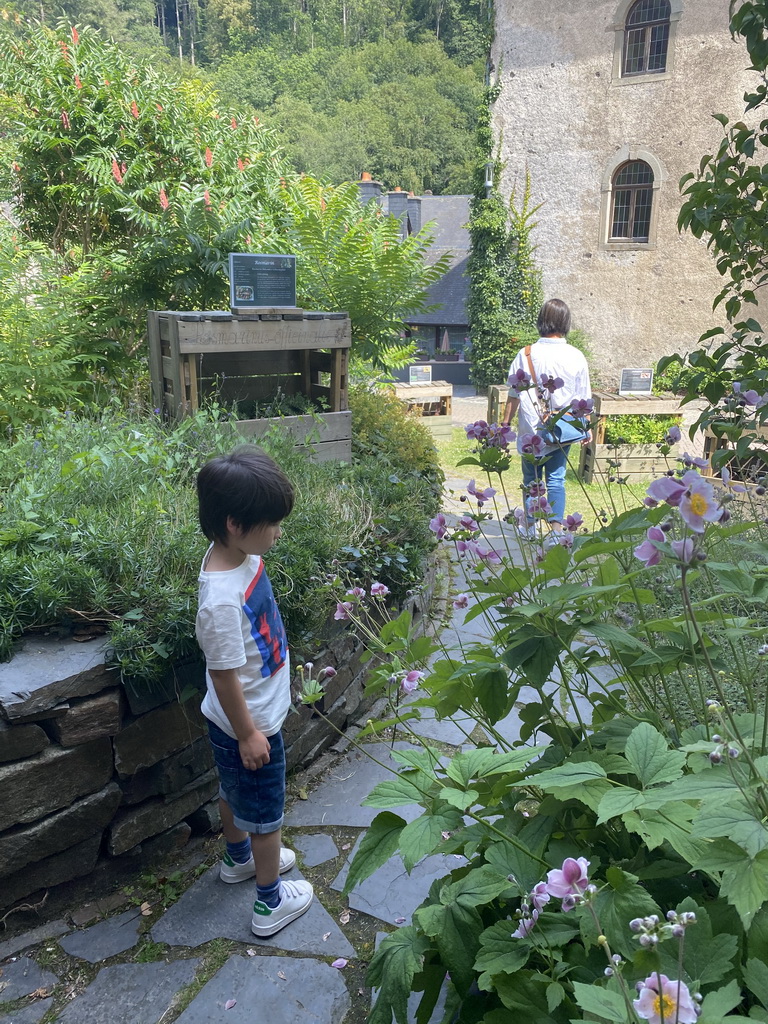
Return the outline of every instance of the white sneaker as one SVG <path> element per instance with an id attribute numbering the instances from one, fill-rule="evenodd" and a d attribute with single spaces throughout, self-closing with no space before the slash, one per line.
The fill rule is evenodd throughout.
<path id="1" fill-rule="evenodd" d="M 518 534 L 522 539 L 531 540 L 536 540 L 538 536 L 538 530 L 537 525 L 535 523 L 525 526 L 519 526 L 517 529 Z"/>
<path id="2" fill-rule="evenodd" d="M 235 863 L 230 856 L 225 853 L 220 864 L 220 879 L 227 883 L 235 883 L 255 877 L 255 865 L 252 855 L 246 863 Z M 283 874 L 293 868 L 296 862 L 296 854 L 288 848 L 280 847 L 279 873 Z"/>
<path id="3" fill-rule="evenodd" d="M 544 539 L 543 544 L 543 548 L 545 551 L 559 544 L 563 536 L 563 532 L 559 531 L 551 530 L 549 534 Z"/>
<path id="4" fill-rule="evenodd" d="M 280 903 L 273 909 L 258 899 L 254 903 L 251 929 L 254 935 L 264 938 L 271 937 L 288 924 L 309 910 L 313 897 L 313 887 L 308 881 L 280 881 Z"/>

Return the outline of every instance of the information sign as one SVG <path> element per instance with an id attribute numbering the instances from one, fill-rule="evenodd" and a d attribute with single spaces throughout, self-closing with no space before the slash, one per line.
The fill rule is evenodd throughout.
<path id="1" fill-rule="evenodd" d="M 229 258 L 230 292 L 230 304 L 233 312 L 256 307 L 296 307 L 296 256 L 284 254 L 252 254 L 230 253 Z"/>
<path id="2" fill-rule="evenodd" d="M 619 390 L 619 395 L 649 395 L 652 389 L 653 375 L 653 368 L 623 368 L 621 374 L 621 380 Z"/>
<path id="3" fill-rule="evenodd" d="M 432 367 L 429 365 L 413 365 L 409 367 L 409 383 L 432 383 Z"/>

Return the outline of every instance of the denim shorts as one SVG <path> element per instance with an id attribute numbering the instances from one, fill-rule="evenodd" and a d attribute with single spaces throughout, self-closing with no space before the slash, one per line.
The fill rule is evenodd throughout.
<path id="1" fill-rule="evenodd" d="M 274 832 L 282 826 L 284 812 L 286 767 L 284 745 L 281 731 L 267 738 L 270 744 L 270 761 L 257 770 L 245 769 L 240 756 L 238 741 L 230 737 L 212 722 L 208 721 L 209 735 L 220 781 L 219 795 L 231 809 L 236 827 L 252 834 L 264 834 Z"/>

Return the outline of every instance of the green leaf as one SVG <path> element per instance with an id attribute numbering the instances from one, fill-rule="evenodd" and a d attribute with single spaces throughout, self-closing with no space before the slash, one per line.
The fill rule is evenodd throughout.
<path id="1" fill-rule="evenodd" d="M 744 972 L 744 981 L 749 989 L 760 1001 L 765 1008 L 768 1009 L 768 966 L 765 961 L 753 958 L 748 960 Z"/>
<path id="2" fill-rule="evenodd" d="M 442 832 L 449 832 L 462 827 L 462 816 L 458 811 L 447 810 L 433 813 L 426 813 L 409 823 L 403 828 L 399 838 L 399 849 L 406 869 L 409 873 L 420 860 L 436 851 L 443 842 Z"/>
<path id="3" fill-rule="evenodd" d="M 605 770 L 594 762 L 568 763 L 529 777 L 529 782 L 564 800 L 576 798 L 596 812 L 603 796 L 613 788 L 607 778 Z"/>
<path id="4" fill-rule="evenodd" d="M 701 1005 L 702 1012 L 697 1024 L 721 1024 L 721 1019 L 741 1002 L 741 992 L 736 981 L 732 980 L 727 986 L 706 995 Z"/>
<path id="5" fill-rule="evenodd" d="M 385 937 L 374 954 L 368 969 L 366 980 L 370 986 L 380 988 L 375 1005 L 368 1018 L 369 1024 L 390 1024 L 393 1012 L 398 1024 L 408 1024 L 408 1000 L 411 993 L 414 975 L 421 970 L 424 956 L 431 946 L 429 942 L 413 925 L 399 928 Z"/>
<path id="6" fill-rule="evenodd" d="M 506 715 L 508 708 L 508 692 L 509 674 L 507 670 L 499 667 L 489 667 L 474 671 L 474 690 L 481 707 L 493 725 Z"/>
<path id="7" fill-rule="evenodd" d="M 438 797 L 459 810 L 463 811 L 479 801 L 479 791 L 471 789 L 467 790 L 444 787 L 439 792 Z"/>
<path id="8" fill-rule="evenodd" d="M 427 935 L 434 938 L 443 964 L 451 976 L 452 981 L 460 993 L 466 992 L 474 979 L 473 966 L 479 945 L 479 938 L 484 928 L 480 915 L 474 906 L 467 906 L 457 903 L 445 904 L 432 904 L 418 909 L 414 915 L 418 924 Z"/>
<path id="9" fill-rule="evenodd" d="M 643 804 L 643 794 L 631 788 L 622 787 L 613 789 L 608 792 L 602 797 L 598 806 L 598 813 L 597 824 L 601 824 L 610 819 L 634 810 Z"/>
<path id="10" fill-rule="evenodd" d="M 597 984 L 589 985 L 574 981 L 574 989 L 576 1000 L 579 1006 L 588 1013 L 618 1024 L 626 1024 L 629 1012 L 625 1000 L 620 994 L 601 987 Z"/>
<path id="11" fill-rule="evenodd" d="M 474 964 L 474 969 L 479 972 L 478 985 L 483 991 L 493 991 L 493 976 L 501 974 L 513 974 L 524 966 L 528 961 L 531 951 L 530 945 L 519 938 L 512 938 L 512 932 L 516 926 L 509 920 L 496 921 L 480 935 L 480 948 Z"/>
<path id="12" fill-rule="evenodd" d="M 750 856 L 754 857 L 762 850 L 768 848 L 768 829 L 749 803 L 741 797 L 736 797 L 727 803 L 720 800 L 708 800 L 703 803 L 699 812 L 692 825 L 692 835 L 705 838 L 726 837 L 739 846 Z"/>
<path id="13" fill-rule="evenodd" d="M 406 822 L 398 816 L 389 812 L 384 812 L 377 815 L 367 830 L 351 863 L 343 891 L 346 896 L 359 882 L 367 878 L 393 856 L 397 849 L 400 835 Z"/>
<path id="14" fill-rule="evenodd" d="M 467 787 L 472 780 L 506 772 L 520 771 L 542 751 L 544 747 L 527 747 L 500 754 L 495 748 L 485 747 L 457 753 L 448 764 L 446 768 L 447 775 L 460 786 Z"/>
<path id="15" fill-rule="evenodd" d="M 479 868 L 472 869 L 458 881 L 444 886 L 440 891 L 440 901 L 444 904 L 459 904 L 466 907 L 473 907 L 487 904 L 504 892 L 516 890 L 506 877 L 500 876 L 497 871 L 488 865 L 484 865 Z"/>
<path id="16" fill-rule="evenodd" d="M 381 808 L 386 808 L 414 804 L 420 804 L 424 801 L 428 787 L 419 784 L 420 776 L 415 772 L 407 772 L 386 780 L 376 785 L 369 795 L 362 801 L 363 805 Z"/>
<path id="17" fill-rule="evenodd" d="M 708 845 L 707 851 L 693 866 L 710 872 L 722 872 L 720 882 L 720 892 L 738 911 L 745 929 L 749 929 L 752 919 L 768 899 L 768 850 L 762 850 L 753 859 L 740 847 L 728 840 L 718 839 Z"/>
<path id="18" fill-rule="evenodd" d="M 644 789 L 661 782 L 670 782 L 680 777 L 685 763 L 685 755 L 678 751 L 670 751 L 666 740 L 653 726 L 646 722 L 642 722 L 631 732 L 626 744 L 625 755 L 628 761 Z"/>
<path id="19" fill-rule="evenodd" d="M 614 949 L 630 959 L 636 950 L 627 927 L 629 920 L 654 914 L 662 916 L 661 911 L 651 896 L 638 882 L 637 877 L 615 866 L 607 868 L 605 875 L 608 886 L 599 893 L 595 900 L 596 913 L 604 933 L 612 937 Z M 584 916 L 582 920 L 582 930 L 587 922 L 588 932 L 594 941 L 596 934 L 591 918 Z"/>

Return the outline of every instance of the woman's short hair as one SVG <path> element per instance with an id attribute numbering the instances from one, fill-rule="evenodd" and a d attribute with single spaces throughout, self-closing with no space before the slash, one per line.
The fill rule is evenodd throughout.
<path id="1" fill-rule="evenodd" d="M 202 467 L 197 476 L 198 511 L 201 528 L 206 538 L 226 545 L 228 538 L 228 522 L 229 518 L 244 531 L 263 525 L 279 523 L 291 513 L 294 500 L 293 487 L 279 466 L 264 452 L 252 445 L 241 445 L 229 454 L 212 459 Z"/>
<path id="2" fill-rule="evenodd" d="M 555 298 L 547 301 L 543 304 L 538 315 L 537 326 L 540 337 L 555 335 L 566 336 L 571 327 L 571 314 L 568 306 L 564 301 Z"/>

